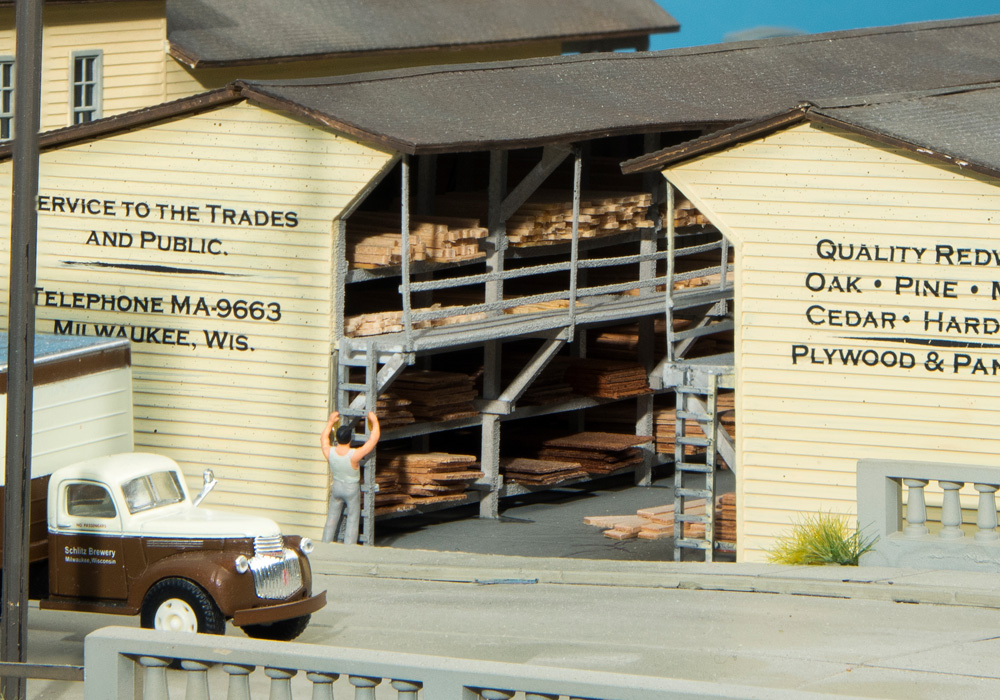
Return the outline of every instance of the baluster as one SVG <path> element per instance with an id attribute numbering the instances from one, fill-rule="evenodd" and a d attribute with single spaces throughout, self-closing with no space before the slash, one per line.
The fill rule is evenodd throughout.
<path id="1" fill-rule="evenodd" d="M 145 656 L 138 657 L 138 663 L 144 668 L 143 677 L 143 700 L 169 700 L 166 678 L 166 667 L 171 663 L 171 659 Z"/>
<path id="2" fill-rule="evenodd" d="M 333 700 L 334 695 L 332 684 L 339 678 L 339 674 L 333 673 L 307 672 L 306 677 L 313 683 L 311 700 Z"/>
<path id="3" fill-rule="evenodd" d="M 355 686 L 355 700 L 375 700 L 375 687 L 381 682 L 381 678 L 354 676 L 349 676 L 349 682 Z"/>
<path id="4" fill-rule="evenodd" d="M 224 664 L 222 667 L 225 672 L 229 674 L 228 691 L 228 700 L 250 700 L 249 680 L 248 676 L 256 667 L 248 665 Z"/>
<path id="5" fill-rule="evenodd" d="M 483 700 L 508 700 L 514 696 L 515 692 L 513 691 L 490 689 L 482 689 L 479 691 Z"/>
<path id="6" fill-rule="evenodd" d="M 997 517 L 997 509 L 995 495 L 998 489 L 997 485 L 975 483 L 974 487 L 979 493 L 979 497 L 977 513 L 977 525 L 978 529 L 975 535 L 975 540 L 986 541 L 994 541 L 1000 539 L 1000 535 L 997 531 L 998 522 Z"/>
<path id="7" fill-rule="evenodd" d="M 392 680 L 390 685 L 398 691 L 398 700 L 417 700 L 418 696 L 418 692 L 422 687 L 422 683 L 399 680 Z"/>
<path id="8" fill-rule="evenodd" d="M 525 700 L 558 700 L 559 696 L 552 694 L 546 694 L 526 692 L 525 695 Z"/>
<path id="9" fill-rule="evenodd" d="M 908 537 L 920 537 L 929 533 L 926 524 L 926 510 L 924 488 L 928 484 L 928 480 L 912 479 L 903 479 L 903 483 L 908 487 L 906 515 L 907 524 L 904 528 L 904 534 Z"/>
<path id="10" fill-rule="evenodd" d="M 185 700 L 210 700 L 207 672 L 211 665 L 207 663 L 193 660 L 182 660 L 180 665 L 182 669 L 186 671 L 186 683 Z"/>
<path id="11" fill-rule="evenodd" d="M 964 533 L 961 528 L 962 517 L 959 490 L 964 486 L 964 482 L 938 481 L 943 490 L 942 513 L 941 517 L 942 527 L 939 536 L 946 539 L 956 539 L 964 537 Z"/>
<path id="12" fill-rule="evenodd" d="M 269 696 L 269 700 L 291 700 L 291 686 L 290 679 L 298 672 L 293 669 L 285 669 L 266 667 L 265 673 L 271 680 Z"/>

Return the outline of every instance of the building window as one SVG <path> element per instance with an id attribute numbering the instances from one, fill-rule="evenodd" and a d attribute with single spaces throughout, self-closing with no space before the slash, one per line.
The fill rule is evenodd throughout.
<path id="1" fill-rule="evenodd" d="M 9 57 L 0 57 L 0 141 L 11 139 L 13 135 L 14 85 L 14 59 Z"/>
<path id="2" fill-rule="evenodd" d="M 92 121 L 101 117 L 102 62 L 102 53 L 98 51 L 75 52 L 72 57 L 71 111 L 73 125 Z"/>

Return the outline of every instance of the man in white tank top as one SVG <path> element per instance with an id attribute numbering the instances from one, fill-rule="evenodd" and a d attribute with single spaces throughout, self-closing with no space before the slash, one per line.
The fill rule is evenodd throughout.
<path id="1" fill-rule="evenodd" d="M 331 471 L 332 479 L 330 494 L 328 516 L 322 538 L 324 542 L 333 542 L 346 505 L 346 522 L 344 544 L 357 544 L 359 531 L 361 498 L 360 483 L 360 463 L 375 447 L 380 437 L 380 428 L 376 413 L 369 412 L 368 417 L 371 427 L 369 437 L 363 445 L 357 448 L 350 447 L 353 434 L 352 427 L 344 425 L 336 430 L 336 445 L 331 446 L 330 435 L 339 418 L 339 412 L 333 410 L 320 437 L 321 449 Z"/>

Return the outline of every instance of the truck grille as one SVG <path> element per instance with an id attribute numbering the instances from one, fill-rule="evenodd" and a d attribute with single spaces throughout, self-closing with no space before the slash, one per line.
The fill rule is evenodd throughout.
<path id="1" fill-rule="evenodd" d="M 250 568 L 252 573 L 257 597 L 264 599 L 281 599 L 286 598 L 299 589 L 302 584 L 302 577 L 299 559 L 296 553 L 289 549 L 284 549 L 282 556 L 255 556 L 250 562 Z"/>
<path id="2" fill-rule="evenodd" d="M 284 543 L 282 534 L 270 536 L 257 536 L 254 540 L 254 553 L 256 557 L 268 556 L 273 557 L 283 557 L 283 550 Z"/>

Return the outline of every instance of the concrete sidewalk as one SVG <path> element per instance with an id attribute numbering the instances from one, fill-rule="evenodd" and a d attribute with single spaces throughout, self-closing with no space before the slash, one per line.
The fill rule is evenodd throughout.
<path id="1" fill-rule="evenodd" d="M 967 606 L 1000 609 L 1000 577 L 989 573 L 868 567 L 814 566 L 795 567 L 771 564 L 620 561 L 601 559 L 562 559 L 435 551 L 317 543 L 310 560 L 317 575 L 352 576 L 425 581 L 489 584 L 504 583 L 531 583 L 779 594 L 926 604 Z"/>

